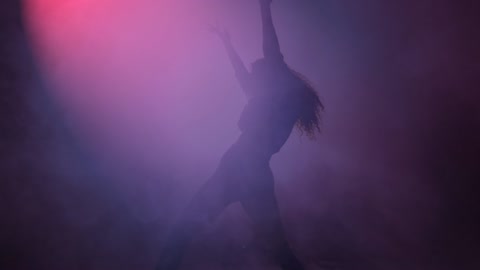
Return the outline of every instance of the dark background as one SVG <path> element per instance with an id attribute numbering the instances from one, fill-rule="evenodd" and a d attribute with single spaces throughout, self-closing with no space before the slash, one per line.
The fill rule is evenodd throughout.
<path id="1" fill-rule="evenodd" d="M 355 61 L 350 70 L 357 84 L 346 100 L 355 112 L 350 121 L 336 131 L 339 137 L 354 131 L 356 140 L 345 144 L 352 156 L 368 159 L 380 159 L 391 166 L 376 179 L 359 174 L 347 175 L 337 168 L 318 168 L 313 175 L 310 169 L 308 179 L 319 178 L 312 185 L 329 197 L 320 204 L 314 200 L 305 202 L 310 208 L 323 210 L 302 211 L 293 208 L 288 202 L 303 199 L 301 191 L 284 196 L 285 222 L 295 237 L 293 242 L 300 257 L 315 269 L 325 261 L 331 261 L 345 269 L 478 269 L 480 208 L 477 196 L 479 189 L 480 118 L 479 71 L 478 4 L 473 1 L 341 1 L 299 1 L 298 5 L 322 6 L 323 13 L 318 16 L 335 22 L 335 18 L 343 18 L 335 26 L 353 34 L 343 52 Z M 129 203 L 115 189 L 115 179 L 97 164 L 88 149 L 76 139 L 62 113 L 50 97 L 42 80 L 22 21 L 20 1 L 3 0 L 0 5 L 0 244 L 0 268 L 5 269 L 151 269 L 167 221 L 175 210 L 168 206 L 170 201 L 168 180 L 159 191 L 159 206 L 166 214 L 154 220 L 142 220 L 129 210 Z M 194 244 L 184 269 L 199 269 L 223 256 L 239 269 L 261 263 L 258 255 L 242 248 L 242 236 L 248 236 L 248 226 L 236 224 L 237 211 L 225 215 Z M 336 185 L 339 181 L 355 187 L 339 189 Z M 168 169 L 164 174 L 156 172 L 156 178 L 169 178 Z M 139 170 L 136 177 L 152 177 Z M 344 6 L 340 15 L 338 5 Z"/>

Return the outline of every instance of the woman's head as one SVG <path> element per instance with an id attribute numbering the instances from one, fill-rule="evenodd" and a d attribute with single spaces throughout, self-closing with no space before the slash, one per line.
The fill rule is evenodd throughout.
<path id="1" fill-rule="evenodd" d="M 277 88 L 275 85 L 281 87 L 287 85 L 295 89 L 300 100 L 298 109 L 299 117 L 296 123 L 297 128 L 303 133 L 312 138 L 314 137 L 316 131 L 320 131 L 321 117 L 324 107 L 318 95 L 310 82 L 303 75 L 289 67 L 285 62 L 278 63 L 262 58 L 252 63 L 252 75 L 259 80 L 262 81 L 266 80 L 270 82 L 262 86 Z M 281 89 L 271 89 L 277 91 Z"/>
<path id="2" fill-rule="evenodd" d="M 301 81 L 303 86 L 298 89 L 299 93 L 300 100 L 299 111 L 299 117 L 296 123 L 297 128 L 303 133 L 306 133 L 308 137 L 313 138 L 316 132 L 320 132 L 321 118 L 321 114 L 324 110 L 324 106 L 314 88 L 310 82 L 303 75 L 296 71 L 290 68 L 290 72 L 291 72 L 295 79 Z"/>
<path id="3" fill-rule="evenodd" d="M 251 66 L 252 72 L 252 73 L 254 76 L 263 77 L 267 75 L 271 71 L 272 67 L 272 66 L 264 57 L 253 62 Z"/>
<path id="4" fill-rule="evenodd" d="M 289 69 L 285 62 L 281 61 L 277 61 L 269 59 L 264 58 L 260 58 L 252 63 L 251 65 L 252 73 L 253 75 L 262 76 L 267 76 L 275 74 L 278 74 L 278 71 L 286 71 Z"/>

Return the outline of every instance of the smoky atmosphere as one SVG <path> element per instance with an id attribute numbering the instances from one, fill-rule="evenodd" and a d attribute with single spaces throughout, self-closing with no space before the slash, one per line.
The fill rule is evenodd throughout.
<path id="1" fill-rule="evenodd" d="M 387 1 L 313 0 L 1 0 L 0 9 L 0 269 L 13 270 L 276 270 L 406 270 L 480 270 L 480 121 L 478 4 L 472 1 L 422 0 Z"/>

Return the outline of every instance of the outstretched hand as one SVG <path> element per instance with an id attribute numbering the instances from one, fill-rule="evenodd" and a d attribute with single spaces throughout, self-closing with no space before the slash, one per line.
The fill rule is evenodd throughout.
<path id="1" fill-rule="evenodd" d="M 273 0 L 259 0 L 261 5 L 266 5 L 267 6 L 271 5 L 271 4 Z"/>
<path id="2" fill-rule="evenodd" d="M 217 24 L 209 26 L 209 31 L 215 34 L 224 42 L 230 42 L 230 36 L 229 32 L 225 29 L 220 27 L 217 22 Z"/>

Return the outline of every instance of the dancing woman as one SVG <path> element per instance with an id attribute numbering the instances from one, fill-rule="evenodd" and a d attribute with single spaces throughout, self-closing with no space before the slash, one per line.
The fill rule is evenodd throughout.
<path id="1" fill-rule="evenodd" d="M 269 163 L 272 156 L 280 150 L 296 125 L 301 132 L 311 137 L 319 130 L 320 114 L 323 110 L 323 105 L 312 86 L 298 73 L 288 67 L 283 58 L 273 23 L 270 8 L 272 0 L 259 0 L 263 27 L 263 49 L 264 57 L 254 62 L 250 73 L 234 49 L 227 32 L 217 28 L 212 29 L 222 40 L 234 68 L 237 79 L 248 98 L 248 102 L 238 123 L 241 133 L 238 139 L 223 156 L 217 169 L 213 175 L 196 194 L 179 219 L 168 237 L 156 270 L 178 270 L 182 257 L 192 238 L 207 224 L 213 221 L 229 204 L 239 201 L 253 222 L 257 233 L 264 241 L 266 251 L 286 270 L 300 270 L 304 268 L 290 248 L 286 240 L 274 191 L 274 178 Z"/>

